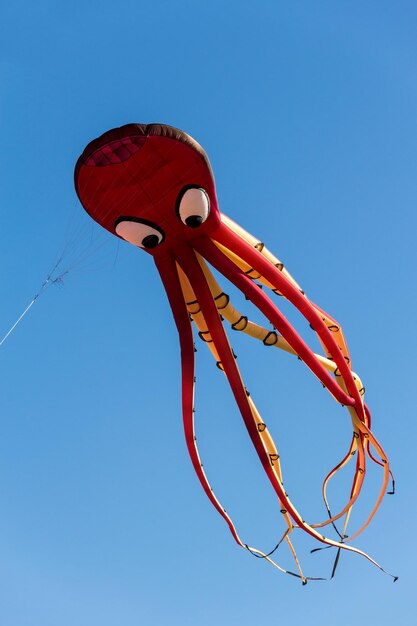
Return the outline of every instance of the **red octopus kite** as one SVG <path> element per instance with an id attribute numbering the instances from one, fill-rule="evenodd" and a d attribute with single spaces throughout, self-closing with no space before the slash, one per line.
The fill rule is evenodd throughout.
<path id="1" fill-rule="evenodd" d="M 302 529 L 315 539 L 338 550 L 336 563 L 341 549 L 360 554 L 382 569 L 369 555 L 349 544 L 369 523 L 380 505 L 391 475 L 387 456 L 370 429 L 370 413 L 363 400 L 364 390 L 361 380 L 352 370 L 350 357 L 340 325 L 309 299 L 281 263 L 264 245 L 219 211 L 213 174 L 207 155 L 199 144 L 184 132 L 163 124 L 129 124 L 107 132 L 86 147 L 75 167 L 75 187 L 81 203 L 90 216 L 108 231 L 142 249 L 153 258 L 166 290 L 178 331 L 181 349 L 183 421 L 187 446 L 195 471 L 210 501 L 227 523 L 236 542 L 255 555 L 266 559 L 281 570 L 299 577 L 304 585 L 309 578 L 303 574 L 290 537 L 293 528 Z M 267 346 L 274 346 L 298 356 L 340 404 L 348 408 L 353 428 L 353 436 L 347 454 L 324 480 L 323 495 L 329 517 L 322 523 L 308 523 L 289 498 L 284 485 L 279 455 L 273 440 L 244 384 L 225 330 L 224 320 L 235 330 L 243 332 L 261 341 Z M 295 560 L 298 574 L 280 567 L 266 554 L 247 545 L 240 537 L 232 521 L 210 487 L 199 456 L 194 429 L 194 350 L 193 322 L 212 353 L 218 367 L 226 376 L 254 447 L 280 503 L 280 512 L 287 526 L 284 536 Z M 382 466 L 383 474 L 382 486 L 373 509 L 365 523 L 350 538 L 345 534 L 350 513 L 364 482 L 367 457 Z M 317 334 L 326 355 L 322 356 L 313 352 L 280 311 L 262 287 L 286 299 L 299 310 Z M 326 495 L 326 486 L 331 477 L 351 459 L 356 452 L 356 466 L 350 494 L 344 507 L 335 514 L 331 514 Z M 235 285 L 262 313 L 274 330 L 255 324 L 233 307 L 227 294 L 221 289 L 208 266 L 207 262 Z M 342 518 L 344 522 L 337 541 L 323 535 L 323 528 Z"/>

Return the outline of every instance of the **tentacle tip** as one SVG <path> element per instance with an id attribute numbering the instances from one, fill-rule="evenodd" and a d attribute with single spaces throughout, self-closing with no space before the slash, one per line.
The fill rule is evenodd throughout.
<path id="1" fill-rule="evenodd" d="M 393 579 L 394 584 L 398 579 L 399 577 L 398 576 L 394 576 Z"/>

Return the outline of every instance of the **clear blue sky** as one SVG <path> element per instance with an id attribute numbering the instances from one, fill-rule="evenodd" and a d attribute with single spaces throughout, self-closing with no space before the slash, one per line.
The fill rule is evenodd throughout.
<path id="1" fill-rule="evenodd" d="M 5 331 L 27 305 L 67 240 L 69 263 L 85 248 L 92 254 L 58 286 L 50 287 L 1 350 L 0 483 L 0 625 L 11 626 L 243 625 L 289 621 L 310 626 L 415 623 L 415 416 L 416 202 L 417 8 L 415 2 L 183 1 L 16 1 L 3 4 L 0 14 L 0 84 L 1 328 Z M 183 128 L 204 146 L 213 164 L 221 209 L 264 241 L 283 261 L 311 297 L 344 325 L 355 368 L 365 381 L 375 432 L 387 450 L 397 479 L 397 496 L 387 496 L 373 524 L 356 542 L 401 579 L 396 584 L 358 556 L 343 555 L 335 580 L 304 587 L 238 548 L 199 486 L 186 453 L 181 424 L 179 352 L 176 332 L 163 288 L 149 257 L 105 234 L 84 215 L 73 190 L 73 166 L 86 143 L 104 131 L 124 123 L 157 121 Z M 247 383 L 278 443 L 291 494 L 311 522 L 325 516 L 320 500 L 321 477 L 343 456 L 350 436 L 349 418 L 292 357 L 252 345 L 249 338 L 232 336 Z M 197 429 L 205 467 L 215 488 L 247 542 L 266 550 L 274 545 L 281 528 L 276 502 L 258 463 L 224 380 L 201 344 L 198 351 Z M 308 575 L 330 575 L 332 551 L 310 555 L 311 540 L 296 536 L 299 554 Z M 374 498 L 380 476 L 373 470 L 351 527 L 360 522 Z M 341 498 L 349 482 L 343 478 L 331 490 L 332 499 Z M 306 326 L 283 304 L 284 309 L 300 328 Z M 292 566 L 285 548 L 277 560 Z"/>

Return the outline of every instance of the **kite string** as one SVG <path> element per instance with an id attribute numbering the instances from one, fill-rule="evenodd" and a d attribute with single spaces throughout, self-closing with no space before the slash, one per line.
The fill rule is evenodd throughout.
<path id="1" fill-rule="evenodd" d="M 55 264 L 43 282 L 39 290 L 32 299 L 28 306 L 24 310 L 10 328 L 0 341 L 0 348 L 7 339 L 13 332 L 29 311 L 41 295 L 45 292 L 47 288 L 53 284 L 57 284 L 62 282 L 63 277 L 69 272 L 66 269 L 53 279 L 52 278 L 53 273 L 58 267 L 62 260 L 62 255 Z"/>
<path id="2" fill-rule="evenodd" d="M 67 235 L 65 244 L 61 252 L 44 279 L 38 291 L 33 297 L 28 305 L 5 334 L 0 340 L 0 347 L 1 347 L 28 313 L 40 296 L 53 284 L 61 284 L 65 276 L 84 263 L 88 258 L 94 254 L 108 242 L 105 241 L 95 246 L 92 245 L 93 232 L 90 242 L 86 244 L 83 241 L 83 226 L 76 231 Z M 81 250 L 76 251 L 76 245 L 82 244 Z M 62 271 L 62 265 L 67 257 L 67 263 Z M 78 255 L 73 253 L 78 251 Z"/>
<path id="3" fill-rule="evenodd" d="M 39 293 L 34 296 L 34 297 L 30 303 L 14 323 L 1 340 L 0 342 L 0 346 L 4 345 L 3 344 L 15 329 L 31 308 L 34 305 L 40 294 Z"/>

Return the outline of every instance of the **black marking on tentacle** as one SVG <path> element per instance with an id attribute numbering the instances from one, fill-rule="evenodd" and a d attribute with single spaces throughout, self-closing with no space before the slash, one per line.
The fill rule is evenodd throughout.
<path id="1" fill-rule="evenodd" d="M 330 545 L 328 545 L 326 546 L 320 547 L 310 550 L 310 554 L 320 551 L 325 550 L 326 550 L 334 547 Z"/>
<path id="2" fill-rule="evenodd" d="M 278 335 L 275 331 L 271 331 L 264 337 L 263 342 L 263 344 L 266 346 L 273 346 L 277 344 L 278 342 Z M 268 340 L 273 338 L 274 340 L 275 341 L 271 342 Z"/>
<path id="3" fill-rule="evenodd" d="M 336 524 L 335 521 L 331 521 L 331 523 L 334 529 L 342 541 L 343 541 L 343 537 L 344 538 L 338 529 Z M 332 517 L 331 511 L 329 507 L 329 505 L 328 507 L 326 503 L 326 507 L 330 520 Z M 346 535 L 345 537 L 347 537 Z"/>
<path id="4" fill-rule="evenodd" d="M 242 315 L 236 322 L 231 325 L 232 330 L 241 331 L 245 330 L 248 324 L 248 320 L 247 316 Z"/>
<path id="5" fill-rule="evenodd" d="M 197 310 L 189 312 L 193 315 L 195 315 L 201 312 L 201 309 L 197 299 L 192 301 L 188 302 L 186 302 L 186 306 L 188 307 L 192 307 L 195 305 L 197 305 Z"/>
<path id="6" fill-rule="evenodd" d="M 272 555 L 279 547 L 287 535 L 287 533 L 285 533 L 283 537 L 279 540 L 275 547 L 268 553 L 264 555 L 260 555 L 253 551 L 251 549 L 247 544 L 244 544 L 247 550 L 256 557 L 259 558 L 263 559 L 268 557 Z M 294 573 L 287 570 L 284 571 L 287 571 L 285 572 L 300 578 L 302 577 Z"/>
<path id="7" fill-rule="evenodd" d="M 257 279 L 261 278 L 261 275 L 252 268 L 249 268 L 251 269 L 245 271 L 246 276 L 247 276 L 253 280 L 257 280 Z M 255 275 L 251 275 L 254 271 L 255 273 Z"/>
<path id="8" fill-rule="evenodd" d="M 218 310 L 222 310 L 228 306 L 230 299 L 229 295 L 223 292 L 222 292 L 213 298 L 216 301 L 223 297 L 225 298 L 225 302 L 222 306 L 218 306 L 216 303 L 216 306 Z"/>
<path id="9" fill-rule="evenodd" d="M 287 574 L 297 578 L 301 580 L 303 586 L 306 585 L 309 580 L 313 580 L 317 581 L 326 580 L 325 578 L 317 577 L 304 577 L 297 573 L 293 572 L 289 570 L 282 570 Z M 279 547 L 282 541 L 282 538 L 275 547 L 268 553 L 264 555 L 258 554 L 251 549 L 246 543 L 244 546 L 251 554 L 257 558 L 261 559 L 265 559 L 271 556 Z"/>
<path id="10" fill-rule="evenodd" d="M 211 337 L 210 333 L 207 329 L 207 331 L 199 331 L 198 334 L 201 339 L 205 342 L 208 343 L 212 343 L 213 341 Z M 205 335 L 209 336 L 206 339 Z"/>
<path id="11" fill-rule="evenodd" d="M 340 558 L 341 548 L 339 547 L 337 552 L 333 567 L 331 575 L 331 580 L 334 576 L 337 568 L 338 563 Z"/>

